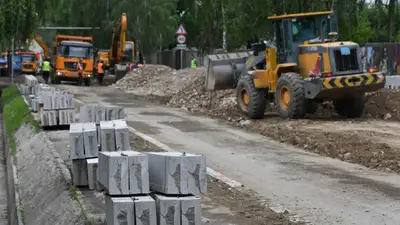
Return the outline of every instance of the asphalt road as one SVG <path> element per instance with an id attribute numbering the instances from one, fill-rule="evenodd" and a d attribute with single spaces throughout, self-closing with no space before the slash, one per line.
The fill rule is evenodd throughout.
<path id="1" fill-rule="evenodd" d="M 247 132 L 227 125 L 217 120 L 192 115 L 180 110 L 157 105 L 144 101 L 136 100 L 131 96 L 121 93 L 111 87 L 82 87 L 66 85 L 58 85 L 59 89 L 69 90 L 75 93 L 76 98 L 86 103 L 96 103 L 108 105 L 118 105 L 126 107 L 127 118 L 127 124 L 178 151 L 204 154 L 207 158 L 208 166 L 217 171 L 239 182 L 252 189 L 264 197 L 272 207 L 282 207 L 292 213 L 297 215 L 313 224 L 320 225 L 342 224 L 347 225 L 353 224 L 366 225 L 389 225 L 400 224 L 400 175 L 374 171 L 360 166 L 309 153 L 293 147 L 270 140 L 260 135 Z"/>

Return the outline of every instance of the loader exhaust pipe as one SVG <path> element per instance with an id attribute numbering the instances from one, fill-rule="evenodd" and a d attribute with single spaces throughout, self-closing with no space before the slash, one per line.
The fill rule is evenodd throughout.
<path id="1" fill-rule="evenodd" d="M 245 64 L 247 59 L 253 54 L 253 51 L 242 51 L 244 52 L 226 53 L 214 54 L 206 56 L 205 65 L 207 68 L 205 84 L 205 87 L 207 91 L 223 90 L 228 89 L 233 89 L 235 84 L 235 75 L 239 74 L 246 68 Z"/>

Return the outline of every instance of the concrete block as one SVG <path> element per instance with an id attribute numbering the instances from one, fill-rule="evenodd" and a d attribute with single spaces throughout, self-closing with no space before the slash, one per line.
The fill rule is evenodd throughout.
<path id="1" fill-rule="evenodd" d="M 201 205 L 200 198 L 198 197 L 188 196 L 190 197 L 180 197 L 181 213 L 181 225 L 201 225 L 201 216 L 202 218 L 201 209 Z"/>
<path id="2" fill-rule="evenodd" d="M 65 99 L 66 108 L 73 109 L 75 109 L 75 100 L 73 95 L 71 94 L 66 94 L 65 98 L 66 100 Z"/>
<path id="3" fill-rule="evenodd" d="M 187 153 L 167 152 L 165 153 L 157 152 L 148 153 L 149 167 L 150 189 L 157 192 L 168 194 L 186 195 L 190 194 L 198 196 L 202 193 L 206 193 L 207 186 L 206 173 L 206 165 L 204 156 Z"/>
<path id="4" fill-rule="evenodd" d="M 41 126 L 49 126 L 49 118 L 48 111 L 43 111 L 43 109 L 40 113 L 40 118 Z"/>
<path id="5" fill-rule="evenodd" d="M 96 121 L 95 116 L 95 105 L 85 105 L 80 107 L 80 122 L 91 123 Z"/>
<path id="6" fill-rule="evenodd" d="M 43 110 L 40 112 L 41 124 L 43 126 L 57 126 L 58 124 L 57 120 L 58 114 L 58 112 L 54 110 Z"/>
<path id="7" fill-rule="evenodd" d="M 105 196 L 106 212 L 106 224 L 109 225 L 135 225 L 134 206 L 134 204 L 133 200 L 129 197 L 112 197 L 107 195 Z"/>
<path id="8" fill-rule="evenodd" d="M 86 158 L 90 158 L 97 157 L 98 155 L 98 149 L 97 134 L 97 130 L 96 125 L 93 121 L 93 123 L 83 123 L 82 127 L 84 144 L 84 153 L 86 157 Z"/>
<path id="9" fill-rule="evenodd" d="M 114 120 L 116 116 L 115 112 L 115 108 L 113 107 L 108 106 L 104 109 L 106 109 L 105 118 L 106 116 L 106 121 Z"/>
<path id="10" fill-rule="evenodd" d="M 58 111 L 59 113 L 59 125 L 67 125 L 68 123 L 68 116 L 65 110 L 60 110 Z"/>
<path id="11" fill-rule="evenodd" d="M 157 222 L 158 225 L 181 225 L 181 216 L 180 201 L 178 197 L 169 197 L 161 195 L 155 194 L 154 198 L 156 202 Z"/>
<path id="12" fill-rule="evenodd" d="M 72 123 L 75 123 L 75 110 L 69 109 L 62 109 L 64 110 L 59 110 L 59 125 L 68 125 Z"/>
<path id="13" fill-rule="evenodd" d="M 70 123 L 70 128 L 69 132 L 70 138 L 70 158 L 73 159 L 83 159 L 85 158 L 84 149 L 84 139 L 82 129 L 83 131 L 83 124 L 81 123 L 72 123 L 71 125 Z"/>
<path id="14" fill-rule="evenodd" d="M 52 108 L 52 99 L 50 93 L 46 92 L 45 94 L 44 92 L 41 98 L 41 99 L 43 103 L 43 109 L 46 110 L 51 110 Z"/>
<path id="15" fill-rule="evenodd" d="M 87 163 L 85 159 L 74 159 L 76 160 L 72 160 L 71 170 L 72 172 L 72 181 L 74 186 L 88 186 L 88 174 Z"/>
<path id="16" fill-rule="evenodd" d="M 58 108 L 60 109 L 64 109 L 68 108 L 66 106 L 66 101 L 65 97 L 66 99 L 66 94 L 62 94 L 58 96 L 58 103 L 57 101 L 58 105 Z"/>
<path id="17" fill-rule="evenodd" d="M 116 118 L 114 119 L 120 120 L 124 120 L 125 118 L 125 112 L 124 107 L 116 107 L 114 111 L 115 111 L 115 114 Z"/>
<path id="18" fill-rule="evenodd" d="M 115 133 L 116 150 L 119 151 L 127 151 L 131 150 L 129 136 L 130 138 L 128 126 L 125 120 L 114 120 L 112 121 L 114 125 Z"/>
<path id="19" fill-rule="evenodd" d="M 139 152 L 129 151 L 128 151 L 121 152 L 128 157 L 129 173 L 129 184 L 130 194 L 134 195 L 139 194 L 146 194 L 150 193 L 149 182 L 148 160 L 148 156 L 145 154 Z"/>
<path id="20" fill-rule="evenodd" d="M 122 152 L 99 152 L 99 182 L 106 190 L 110 195 L 129 195 L 129 173 L 128 162 L 128 158 L 120 153 Z"/>
<path id="21" fill-rule="evenodd" d="M 56 93 L 55 93 L 51 95 L 51 105 L 52 109 L 59 109 L 59 104 L 60 94 Z"/>
<path id="22" fill-rule="evenodd" d="M 101 147 L 101 151 L 114 151 L 116 150 L 115 141 L 115 134 L 114 123 L 111 121 L 101 121 L 100 124 L 100 137 L 101 141 L 100 143 Z"/>
<path id="23" fill-rule="evenodd" d="M 99 162 L 98 158 L 92 158 L 86 160 L 88 173 L 88 181 L 89 189 L 94 190 L 98 188 L 97 186 L 98 174 L 98 162 Z"/>
<path id="24" fill-rule="evenodd" d="M 155 200 L 149 196 L 138 196 L 136 197 L 132 197 L 132 198 L 134 202 L 135 220 L 135 224 L 138 225 L 157 225 L 157 216 Z"/>
<path id="25" fill-rule="evenodd" d="M 100 124 L 100 121 L 106 121 L 105 116 L 106 111 L 104 106 L 98 105 L 95 107 L 96 113 L 95 111 L 96 117 L 95 115 L 96 119 L 96 124 Z"/>

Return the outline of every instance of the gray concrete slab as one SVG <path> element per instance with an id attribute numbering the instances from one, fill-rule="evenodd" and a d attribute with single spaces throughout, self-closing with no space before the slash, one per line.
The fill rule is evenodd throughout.
<path id="1" fill-rule="evenodd" d="M 152 104 L 144 101 L 136 100 L 110 88 L 78 88 L 61 84 L 59 88 L 68 89 L 75 93 L 77 98 L 87 103 L 94 102 L 109 105 L 124 105 L 128 126 L 131 121 L 142 125 L 136 127 L 140 131 L 179 151 L 204 154 L 207 159 L 207 165 L 221 173 L 238 181 L 265 197 L 271 205 L 282 211 L 286 209 L 315 224 L 333 225 L 340 224 L 372 225 L 379 224 L 400 224 L 400 176 L 396 174 L 379 172 L 360 166 L 309 153 L 293 147 L 273 141 L 263 136 L 231 127 L 217 120 L 189 114 L 185 111 Z"/>

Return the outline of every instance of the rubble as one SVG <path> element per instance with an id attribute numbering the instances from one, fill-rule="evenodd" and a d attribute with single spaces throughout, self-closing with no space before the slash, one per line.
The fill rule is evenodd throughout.
<path id="1" fill-rule="evenodd" d="M 192 83 L 199 77 L 204 76 L 205 69 L 200 67 L 195 69 L 190 68 L 182 70 L 175 70 L 167 66 L 161 65 L 153 65 L 149 64 L 144 66 L 144 70 L 134 71 L 128 74 L 123 78 L 116 82 L 115 87 L 125 92 L 133 93 L 137 95 L 152 95 L 165 97 L 167 96 L 171 96 L 175 94 L 187 86 Z"/>

